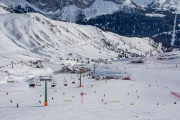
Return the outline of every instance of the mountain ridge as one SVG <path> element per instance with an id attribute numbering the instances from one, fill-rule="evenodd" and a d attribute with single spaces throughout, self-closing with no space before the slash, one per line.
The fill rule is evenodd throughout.
<path id="1" fill-rule="evenodd" d="M 53 19 L 59 20 L 63 20 L 73 22 L 75 22 L 78 18 L 79 13 L 84 15 L 86 19 L 90 19 L 99 16 L 108 14 L 112 14 L 117 11 L 122 11 L 127 12 L 127 11 L 131 12 L 136 10 L 137 9 L 144 11 L 149 10 L 147 9 L 166 10 L 176 11 L 174 10 L 180 11 L 180 2 L 172 0 L 145 0 L 66 0 L 68 1 L 60 0 L 25 0 L 27 1 L 17 0 L 8 1 L 6 0 L 0 0 L 0 5 L 12 10 L 12 12 L 18 12 L 22 13 L 33 12 L 38 12 L 44 15 Z"/>
<path id="2" fill-rule="evenodd" d="M 120 36 L 116 34 L 109 32 L 105 32 L 95 27 L 91 26 L 77 25 L 78 24 L 56 21 L 54 21 L 39 14 L 30 13 L 26 14 L 19 14 L 12 13 L 8 14 L 0 15 L 1 22 L 0 25 L 0 39 L 2 43 L 1 49 L 1 53 L 5 53 L 14 54 L 14 52 L 25 55 L 30 54 L 41 57 L 46 57 L 50 58 L 52 57 L 57 59 L 62 58 L 66 58 L 77 57 L 97 59 L 100 58 L 111 58 L 117 57 L 120 55 L 132 56 L 135 55 L 141 56 L 141 55 L 145 56 L 147 55 L 158 54 L 158 52 L 161 52 L 161 45 L 156 44 L 152 39 L 148 38 L 134 38 L 136 37 L 131 38 Z"/>
<path id="3" fill-rule="evenodd" d="M 171 0 L 132 0 L 79 0 L 59 1 L 63 6 L 54 10 L 49 9 L 55 4 L 50 4 L 49 8 L 46 6 L 49 0 L 41 1 L 42 0 L 37 1 L 31 0 L 27 0 L 30 2 L 18 0 L 9 1 L 5 0 L 0 0 L 0 6 L 6 9 L 10 12 L 20 13 L 24 13 L 33 12 L 40 13 L 52 19 L 65 21 L 72 22 L 80 24 L 84 24 L 96 26 L 103 30 L 107 30 L 122 35 L 138 37 L 151 37 L 157 41 L 155 42 L 159 42 L 163 43 L 163 46 L 170 47 L 171 45 L 172 35 L 170 34 L 173 29 L 174 25 L 174 12 L 178 12 L 180 6 L 178 1 L 174 2 Z M 117 24 L 118 21 L 122 22 L 126 22 L 127 26 L 131 26 L 133 23 L 135 27 L 137 22 L 138 24 L 145 23 L 145 19 L 150 19 L 150 23 L 142 29 L 143 31 L 136 31 L 133 27 L 128 27 L 128 29 L 124 28 L 124 24 Z M 177 37 L 174 45 L 176 47 L 180 46 L 179 34 L 178 29 L 179 31 L 178 22 L 176 26 L 175 33 Z M 113 16 L 117 16 L 116 12 L 125 17 L 125 18 L 129 16 L 133 16 L 134 21 L 124 21 L 118 17 Z M 149 26 L 154 26 L 154 21 L 156 25 L 159 21 L 161 24 L 158 29 Z M 107 23 L 102 25 L 98 25 L 100 20 L 104 20 L 101 22 L 107 21 Z M 38 7 L 38 3 L 45 7 L 45 9 Z M 145 31 L 152 33 L 150 34 L 141 34 Z M 141 29 L 144 25 L 138 25 Z M 106 25 L 107 24 L 111 25 L 110 27 Z M 117 26 L 116 31 L 114 26 Z M 134 34 L 133 30 L 134 31 L 138 34 Z M 155 22 L 154 19 L 158 19 Z M 169 26 L 165 25 L 169 23 Z M 167 34 L 163 34 L 161 33 L 169 33 Z M 179 16 L 176 18 L 179 19 Z M 113 17 L 116 19 L 112 19 Z M 79 6 L 78 8 L 77 3 Z M 93 21 L 93 25 L 92 22 L 90 22 Z"/>

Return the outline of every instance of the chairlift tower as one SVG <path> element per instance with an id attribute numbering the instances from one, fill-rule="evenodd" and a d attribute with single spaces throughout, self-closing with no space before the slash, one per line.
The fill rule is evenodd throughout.
<path id="1" fill-rule="evenodd" d="M 82 79 L 82 74 L 86 72 L 84 70 L 80 68 L 78 72 L 80 74 L 79 78 L 80 82 L 79 87 L 83 87 L 81 79 Z"/>
<path id="2" fill-rule="evenodd" d="M 39 76 L 39 80 L 41 81 L 45 81 L 45 99 L 44 106 L 48 106 L 47 93 L 47 82 L 52 82 L 52 76 Z"/>

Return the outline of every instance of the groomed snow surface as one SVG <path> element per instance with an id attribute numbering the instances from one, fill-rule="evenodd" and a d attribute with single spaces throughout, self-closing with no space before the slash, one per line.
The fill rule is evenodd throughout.
<path id="1" fill-rule="evenodd" d="M 179 112 L 180 104 L 180 99 L 170 93 L 173 92 L 179 91 L 180 81 L 180 73 L 179 75 L 180 67 L 180 54 L 178 51 L 173 53 L 163 55 L 156 57 L 148 58 L 144 59 L 145 63 L 143 64 L 133 64 L 129 62 L 133 59 L 116 60 L 112 61 L 112 64 L 108 64 L 100 63 L 97 68 L 105 71 L 109 69 L 115 73 L 125 72 L 131 75 L 131 80 L 124 80 L 120 79 L 116 80 L 112 79 L 106 80 L 99 80 L 89 79 L 89 76 L 82 75 L 82 81 L 83 87 L 79 88 L 79 75 L 67 73 L 51 74 L 55 71 L 59 71 L 63 66 L 62 63 L 67 65 L 68 63 L 72 65 L 75 64 L 79 66 L 89 67 L 93 70 L 93 61 L 88 64 L 83 64 L 71 61 L 64 60 L 51 62 L 42 62 L 43 68 L 36 68 L 27 64 L 22 65 L 21 63 L 14 64 L 13 69 L 11 65 L 0 68 L 0 120 L 61 120 L 126 120 L 179 120 L 180 118 Z M 51 88 L 51 82 L 48 83 L 48 96 L 49 106 L 44 108 L 44 82 L 41 82 L 41 86 L 37 86 L 34 88 L 29 88 L 29 83 L 37 80 L 39 75 L 53 75 L 53 79 L 57 82 L 57 86 L 55 88 Z M 8 77 L 8 72 L 10 77 L 14 79 L 15 83 L 7 83 Z M 161 60 L 157 59 L 168 55 L 170 59 L 165 59 Z M 80 93 L 82 92 L 86 93 L 83 97 L 83 102 L 82 104 Z M 64 86 L 64 80 L 67 80 L 67 86 Z M 172 59 L 172 56 L 179 56 Z M 18 102 L 19 108 L 16 107 Z M 71 83 L 75 80 L 75 84 Z"/>

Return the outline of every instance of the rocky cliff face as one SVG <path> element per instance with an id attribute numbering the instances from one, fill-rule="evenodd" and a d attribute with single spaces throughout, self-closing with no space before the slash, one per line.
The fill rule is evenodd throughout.
<path id="1" fill-rule="evenodd" d="M 0 4 L 4 5 L 8 8 L 10 8 L 12 12 L 21 13 L 34 12 L 38 12 L 44 15 L 53 19 L 59 20 L 63 20 L 72 22 L 76 22 L 76 20 L 80 18 L 78 18 L 79 14 L 83 14 L 87 19 L 94 18 L 94 17 L 106 14 L 111 14 L 119 10 L 126 11 L 132 8 L 134 8 L 138 7 L 133 4 L 131 4 L 131 0 L 23 0 L 25 1 L 19 0 L 14 0 L 10 1 L 6 0 L 0 0 Z"/>
<path id="2" fill-rule="evenodd" d="M 81 9 L 85 9 L 91 6 L 95 1 L 96 0 L 74 0 L 74 2 L 75 6 Z"/>
<path id="3" fill-rule="evenodd" d="M 96 0 L 27 0 L 28 2 L 36 6 L 41 9 L 48 11 L 55 11 L 59 9 L 63 9 L 65 7 L 70 5 L 74 5 L 79 8 L 82 9 L 84 9 L 91 6 L 95 1 Z M 116 0 L 115 1 L 116 3 Z"/>
<path id="4" fill-rule="evenodd" d="M 27 0 L 28 2 L 34 5 L 43 10 L 50 11 L 56 11 L 57 9 L 61 9 L 66 6 L 73 4 L 72 1 L 73 0 Z"/>
<path id="5" fill-rule="evenodd" d="M 157 9 L 162 9 L 166 10 L 173 9 L 180 10 L 179 7 L 180 9 L 180 1 L 178 0 L 155 0 L 149 4 L 148 7 L 154 8 Z"/>
<path id="6" fill-rule="evenodd" d="M 133 11 L 140 12 L 150 10 L 179 10 L 180 12 L 180 2 L 177 0 L 23 0 L 25 1 L 19 0 L 11 0 L 13 1 L 7 0 L 0 0 L 0 5 L 2 4 L 1 3 L 9 8 L 14 9 L 11 11 L 16 12 L 22 13 L 31 12 L 39 12 L 44 15 L 53 19 L 70 21 L 71 22 L 75 22 L 78 18 L 79 20 L 78 15 L 83 14 L 87 20 L 88 19 L 95 18 L 95 17 L 108 14 L 113 14 L 114 12 L 121 11 L 127 12 L 128 11 Z"/>

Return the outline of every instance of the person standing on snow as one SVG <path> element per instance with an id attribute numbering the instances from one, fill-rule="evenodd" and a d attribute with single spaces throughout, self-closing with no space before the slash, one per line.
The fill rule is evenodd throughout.
<path id="1" fill-rule="evenodd" d="M 19 108 L 19 104 L 17 103 L 16 107 Z"/>

